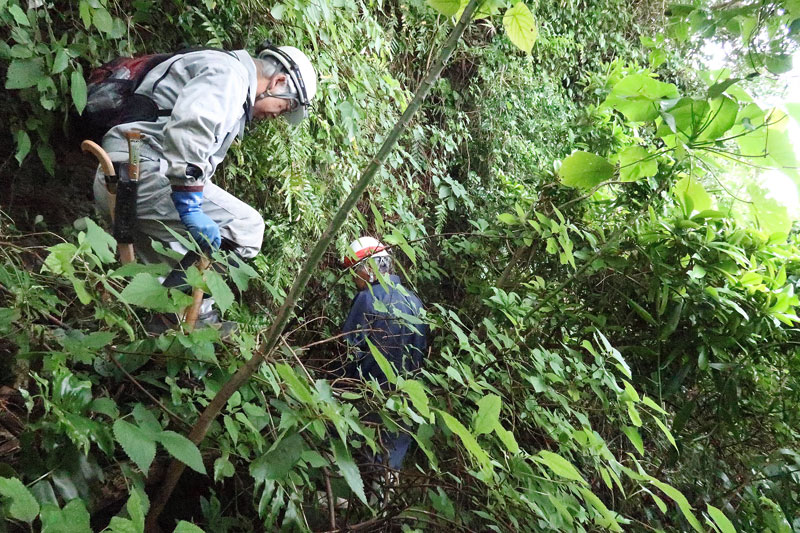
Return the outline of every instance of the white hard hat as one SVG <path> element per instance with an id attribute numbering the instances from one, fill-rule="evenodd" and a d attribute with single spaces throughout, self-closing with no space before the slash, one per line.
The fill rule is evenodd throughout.
<path id="1" fill-rule="evenodd" d="M 343 262 L 345 267 L 348 268 L 360 262 L 367 257 L 380 257 L 389 255 L 386 250 L 386 246 L 375 238 L 366 236 L 353 241 L 350 245 L 350 252 Z"/>
<path id="2" fill-rule="evenodd" d="M 300 123 L 308 114 L 308 108 L 317 91 L 317 75 L 309 59 L 301 50 L 291 46 L 285 46 L 275 47 L 267 43 L 258 52 L 258 58 L 273 57 L 282 64 L 293 82 L 298 92 L 299 105 L 292 111 L 282 115 L 289 124 L 295 125 Z"/>

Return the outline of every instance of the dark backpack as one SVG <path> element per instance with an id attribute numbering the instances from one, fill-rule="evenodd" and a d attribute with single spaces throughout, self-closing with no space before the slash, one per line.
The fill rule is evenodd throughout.
<path id="1" fill-rule="evenodd" d="M 81 116 L 77 119 L 76 124 L 82 137 L 91 139 L 99 143 L 104 135 L 113 127 L 125 123 L 140 121 L 156 121 L 159 116 L 168 116 L 172 110 L 160 110 L 154 101 L 148 97 L 135 92 L 144 78 L 153 68 L 177 54 L 175 52 L 134 57 L 119 57 L 91 71 L 87 81 L 87 104 Z"/>
<path id="2" fill-rule="evenodd" d="M 153 54 L 136 57 L 119 57 L 91 71 L 87 83 L 87 103 L 81 117 L 74 116 L 72 122 L 79 139 L 91 139 L 99 144 L 110 129 L 118 125 L 132 122 L 145 121 L 155 122 L 160 116 L 169 116 L 173 109 L 159 109 L 156 103 L 149 97 L 135 93 L 146 75 L 155 67 L 171 58 L 192 52 L 203 51 L 213 51 L 233 55 L 229 52 L 214 48 L 192 47 L 169 53 Z M 251 115 L 249 96 L 243 104 L 249 122 Z M 174 61 L 164 74 L 153 86 L 153 91 L 169 72 Z"/>

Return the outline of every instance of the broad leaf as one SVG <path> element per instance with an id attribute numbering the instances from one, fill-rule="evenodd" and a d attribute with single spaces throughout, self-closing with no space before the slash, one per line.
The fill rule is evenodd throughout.
<path id="1" fill-rule="evenodd" d="M 202 474 L 206 474 L 206 470 L 199 450 L 193 442 L 184 436 L 172 431 L 163 431 L 158 437 L 158 441 L 163 445 L 169 454 L 197 472 Z"/>
<path id="2" fill-rule="evenodd" d="M 426 418 L 430 418 L 429 400 L 423 385 L 418 380 L 408 379 L 403 381 L 399 388 L 408 395 L 416 411 Z"/>
<path id="3" fill-rule="evenodd" d="M 620 180 L 624 182 L 632 182 L 644 177 L 654 176 L 658 170 L 658 164 L 656 158 L 651 155 L 645 148 L 638 146 L 632 146 L 627 148 L 621 153 L 619 158 L 620 170 Z"/>
<path id="4" fill-rule="evenodd" d="M 710 209 L 712 205 L 712 199 L 705 189 L 697 180 L 690 176 L 686 176 L 677 182 L 673 188 L 673 193 L 679 198 L 686 208 L 688 215 L 694 212 L 699 212 Z"/>
<path id="5" fill-rule="evenodd" d="M 589 189 L 613 177 L 614 167 L 606 159 L 591 153 L 581 151 L 577 151 L 563 160 L 559 173 L 562 183 L 568 187 Z"/>
<path id="6" fill-rule="evenodd" d="M 581 482 L 586 484 L 585 480 L 578 470 L 567 460 L 560 455 L 556 453 L 545 450 L 540 450 L 535 459 L 549 468 L 554 473 L 561 477 L 572 480 Z"/>
<path id="7" fill-rule="evenodd" d="M 644 450 L 642 438 L 637 428 L 630 426 L 625 426 L 621 428 L 622 430 L 634 446 L 640 455 L 644 455 Z"/>
<path id="8" fill-rule="evenodd" d="M 173 533 L 205 533 L 203 529 L 189 522 L 181 520 L 176 527 Z"/>
<path id="9" fill-rule="evenodd" d="M 217 305 L 223 314 L 229 309 L 234 300 L 234 295 L 219 273 L 218 273 L 212 269 L 207 269 L 204 276 L 208 287 Z"/>
<path id="10" fill-rule="evenodd" d="M 9 65 L 6 78 L 5 89 L 22 89 L 35 86 L 40 80 L 46 76 L 44 72 L 42 59 L 38 58 L 33 59 L 15 60 Z"/>
<path id="11" fill-rule="evenodd" d="M 102 262 L 107 264 L 116 262 L 116 257 L 115 252 L 117 243 L 115 239 L 101 228 L 89 217 L 84 218 L 87 227 L 86 236 L 86 242 L 88 242 L 92 250 Z"/>
<path id="12" fill-rule="evenodd" d="M 34 520 L 39 513 L 39 504 L 30 492 L 20 480 L 16 478 L 10 478 L 0 477 L 0 495 L 3 501 L 10 501 L 8 508 L 9 515 L 14 519 L 30 523 Z"/>
<path id="13" fill-rule="evenodd" d="M 714 523 L 722 533 L 736 533 L 736 529 L 732 523 L 721 510 L 707 503 L 707 510 Z"/>
<path id="14" fill-rule="evenodd" d="M 338 440 L 334 440 L 333 444 L 334 452 L 334 460 L 340 472 L 351 489 L 364 504 L 368 505 L 364 489 L 363 481 L 358 467 L 351 457 L 348 447 Z"/>
<path id="15" fill-rule="evenodd" d="M 65 505 L 63 509 L 59 509 L 54 505 L 49 504 L 42 507 L 41 513 L 42 533 L 85 533 L 91 531 L 90 522 L 90 516 L 85 506 L 84 502 L 80 499 L 74 499 Z"/>
<path id="16" fill-rule="evenodd" d="M 602 106 L 612 108 L 620 112 L 632 121 L 647 121 L 656 119 L 659 115 L 661 100 L 675 98 L 679 95 L 675 85 L 658 81 L 644 74 L 631 74 L 618 82 L 604 102 Z"/>
<path id="17" fill-rule="evenodd" d="M 459 11 L 461 4 L 460 0 L 427 0 L 427 4 L 440 13 L 448 17 L 452 17 L 454 15 Z"/>
<path id="18" fill-rule="evenodd" d="M 595 522 L 600 526 L 606 529 L 617 532 L 622 532 L 623 530 L 617 521 L 614 515 L 600 499 L 592 492 L 588 489 L 584 488 L 580 488 L 580 491 L 584 498 L 601 516 L 595 518 Z"/>
<path id="19" fill-rule="evenodd" d="M 462 443 L 467 450 L 484 468 L 489 469 L 491 468 L 490 460 L 488 455 L 481 447 L 475 438 L 463 424 L 448 413 L 438 410 L 439 415 L 440 415 L 448 428 L 459 437 Z"/>
<path id="20" fill-rule="evenodd" d="M 651 483 L 657 487 L 676 503 L 684 516 L 693 528 L 697 531 L 701 533 L 704 531 L 701 525 L 692 511 L 691 506 L 685 496 L 678 490 L 668 484 L 651 478 Z"/>
<path id="21" fill-rule="evenodd" d="M 259 482 L 266 480 L 282 481 L 285 480 L 293 466 L 297 463 L 306 447 L 302 438 L 298 433 L 294 433 L 284 437 L 274 446 L 274 448 L 252 463 L 250 470 L 255 480 Z"/>
<path id="22" fill-rule="evenodd" d="M 115 422 L 113 426 L 113 431 L 116 441 L 120 444 L 127 455 L 139 468 L 142 472 L 146 475 L 155 456 L 156 447 L 155 442 L 148 433 L 136 426 L 120 419 Z"/>
<path id="23" fill-rule="evenodd" d="M 516 46 L 527 53 L 531 52 L 533 46 L 538 38 L 538 28 L 534 16 L 526 5 L 520 1 L 505 12 L 503 19 L 503 25 L 509 38 L 512 42 Z"/>
<path id="24" fill-rule="evenodd" d="M 19 130 L 15 136 L 16 144 L 16 149 L 15 158 L 20 166 L 24 160 L 30 152 L 31 146 L 31 142 L 30 138 L 28 134 L 25 130 Z"/>
<path id="25" fill-rule="evenodd" d="M 502 403 L 500 396 L 489 394 L 479 400 L 478 405 L 478 411 L 473 423 L 473 434 L 476 436 L 492 432 L 495 427 L 499 424 L 499 419 Z"/>
<path id="26" fill-rule="evenodd" d="M 82 74 L 79 70 L 74 70 L 71 74 L 71 78 L 70 89 L 73 102 L 79 115 L 82 114 L 87 102 L 87 86 Z"/>
<path id="27" fill-rule="evenodd" d="M 141 273 L 136 275 L 120 294 L 120 298 L 123 302 L 159 311 L 175 311 L 170 300 L 168 290 L 160 284 L 157 278 L 149 274 Z"/>

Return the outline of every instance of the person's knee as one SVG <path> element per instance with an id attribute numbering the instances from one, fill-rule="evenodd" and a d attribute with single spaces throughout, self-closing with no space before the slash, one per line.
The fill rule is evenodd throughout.
<path id="1" fill-rule="evenodd" d="M 255 209 L 248 205 L 239 214 L 236 224 L 237 228 L 234 232 L 236 238 L 234 240 L 238 247 L 238 253 L 244 258 L 248 259 L 257 255 L 261 248 L 265 227 L 265 223 L 260 213 Z"/>

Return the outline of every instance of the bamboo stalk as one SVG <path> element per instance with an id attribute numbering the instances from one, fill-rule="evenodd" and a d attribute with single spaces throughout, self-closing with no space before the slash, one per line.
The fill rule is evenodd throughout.
<path id="1" fill-rule="evenodd" d="M 232 395 L 255 373 L 260 365 L 275 348 L 297 302 L 327 248 L 353 208 L 391 152 L 410 121 L 419 108 L 450 57 L 478 5 L 478 0 L 470 0 L 460 18 L 443 45 L 437 59 L 431 67 L 405 111 L 332 219 L 319 240 L 310 253 L 265 336 L 263 347 L 248 360 L 222 387 L 199 417 L 188 437 L 195 444 L 202 442 L 211 424 Z M 173 459 L 150 510 L 147 519 L 147 531 L 156 531 L 158 520 L 186 466 L 182 463 Z"/>

